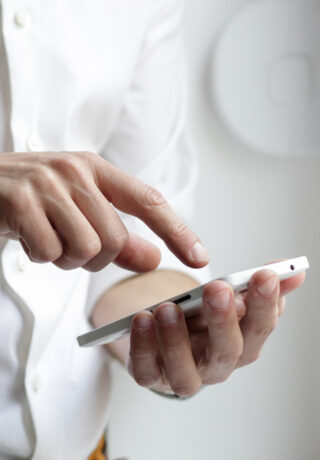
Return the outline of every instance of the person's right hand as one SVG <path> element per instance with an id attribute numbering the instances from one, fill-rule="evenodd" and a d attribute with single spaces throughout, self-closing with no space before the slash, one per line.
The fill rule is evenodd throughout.
<path id="1" fill-rule="evenodd" d="M 0 154 L 0 234 L 8 238 L 19 239 L 29 258 L 35 262 L 52 262 L 60 268 L 67 269 L 82 267 L 90 271 L 97 271 L 112 262 L 134 271 L 141 272 L 156 268 L 160 260 L 160 253 L 157 248 L 138 236 L 128 232 L 113 207 L 137 217 L 143 221 L 158 235 L 163 239 L 171 251 L 183 262 L 191 267 L 198 268 L 208 264 L 208 255 L 197 237 L 176 215 L 158 191 L 127 174 L 97 155 L 87 152 L 42 152 L 37 154 L 21 153 Z"/>

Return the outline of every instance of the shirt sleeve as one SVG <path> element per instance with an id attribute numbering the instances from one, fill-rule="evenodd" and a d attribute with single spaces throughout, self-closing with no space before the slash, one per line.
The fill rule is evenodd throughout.
<path id="1" fill-rule="evenodd" d="M 158 189 L 164 196 L 182 220 L 192 227 L 192 216 L 194 205 L 194 193 L 198 170 L 197 160 L 191 140 L 186 129 L 187 97 L 187 84 L 182 25 L 183 3 L 179 0 L 155 0 L 152 12 L 140 51 L 139 58 L 121 111 L 111 137 L 103 153 L 104 158 L 129 173 Z M 136 233 L 157 245 L 163 254 L 159 269 L 170 269 L 187 273 L 201 282 L 209 281 L 209 269 L 191 269 L 180 262 L 168 249 L 161 239 L 156 236 L 143 222 L 131 216 L 119 212 L 120 217 L 130 232 Z M 111 264 L 98 273 L 92 274 L 88 298 L 89 312 L 102 293 L 116 283 L 132 275 L 133 273 Z"/>

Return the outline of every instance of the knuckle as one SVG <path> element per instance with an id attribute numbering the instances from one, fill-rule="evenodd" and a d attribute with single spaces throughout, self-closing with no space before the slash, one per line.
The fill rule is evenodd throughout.
<path id="1" fill-rule="evenodd" d="M 91 162 L 95 160 L 96 159 L 96 155 L 93 153 L 89 151 L 82 151 L 78 153 L 79 157 L 80 157 L 84 160 L 88 162 Z"/>
<path id="2" fill-rule="evenodd" d="M 278 306 L 278 314 L 280 317 L 283 313 L 286 307 L 286 301 L 285 297 L 281 297 L 283 298 L 280 298 Z"/>
<path id="3" fill-rule="evenodd" d="M 116 254 L 120 253 L 127 243 L 129 239 L 129 235 L 127 230 L 125 229 L 124 229 L 120 231 L 119 230 L 118 234 L 113 236 L 108 242 L 107 247 L 108 251 L 112 253 L 112 254 Z"/>
<path id="4" fill-rule="evenodd" d="M 21 184 L 21 185 L 17 186 L 14 193 L 11 194 L 8 200 L 9 205 L 13 209 L 16 214 L 21 215 L 26 215 L 31 210 L 33 198 L 32 197 L 32 193 L 29 187 Z"/>
<path id="5" fill-rule="evenodd" d="M 256 326 L 254 329 L 254 334 L 258 337 L 263 339 L 268 337 L 275 329 L 276 327 L 276 323 L 274 322 L 267 325 Z"/>
<path id="6" fill-rule="evenodd" d="M 166 201 L 161 193 L 156 189 L 146 184 L 143 184 L 143 186 L 140 191 L 139 196 L 140 201 L 144 206 L 153 208 L 156 207 L 161 207 L 166 205 Z"/>
<path id="7" fill-rule="evenodd" d="M 132 362 L 137 362 L 137 361 L 146 363 L 150 358 L 150 353 L 147 351 L 142 349 L 141 347 L 133 345 L 130 350 L 130 355 Z M 143 339 L 143 335 L 144 331 L 134 331 L 134 336 L 136 336 L 132 339 L 138 340 Z"/>
<path id="8" fill-rule="evenodd" d="M 37 164 L 34 168 L 33 174 L 32 177 L 32 181 L 37 187 L 38 188 L 43 189 L 47 189 L 49 185 L 50 186 L 54 186 L 56 183 L 56 177 L 54 171 L 49 167 L 43 164 Z"/>
<path id="9" fill-rule="evenodd" d="M 175 346 L 171 346 L 165 350 L 165 354 L 168 361 L 170 362 L 174 362 L 179 363 L 181 360 L 181 353 L 179 347 Z M 167 327 L 172 325 L 170 324 L 166 325 L 166 326 L 168 334 L 170 334 L 170 329 Z M 174 333 L 176 329 L 175 328 L 171 328 L 172 333 Z"/>
<path id="10" fill-rule="evenodd" d="M 188 228 L 186 224 L 182 222 L 176 222 L 171 225 L 170 234 L 172 237 L 174 239 L 179 241 L 180 240 L 185 236 L 188 231 Z"/>
<path id="11" fill-rule="evenodd" d="M 154 312 L 155 323 L 155 327 L 158 331 L 165 343 L 164 348 L 164 352 L 168 358 L 168 359 L 180 361 L 181 355 L 181 340 L 179 340 L 178 335 L 180 332 L 182 324 L 182 317 L 183 313 L 178 309 L 178 317 L 176 322 L 169 322 L 161 323 L 158 319 L 159 315 L 158 311 Z"/>
<path id="12" fill-rule="evenodd" d="M 250 358 L 249 361 L 251 363 L 255 362 L 256 361 L 260 358 L 261 352 L 262 351 L 258 351 L 254 353 L 253 353 Z"/>
<path id="13" fill-rule="evenodd" d="M 32 257 L 35 258 L 40 261 L 47 263 L 48 262 L 52 262 L 58 259 L 62 254 L 62 249 L 49 247 L 44 247 L 40 248 L 37 254 L 33 254 Z"/>
<path id="14" fill-rule="evenodd" d="M 235 351 L 234 356 L 234 361 L 237 362 L 241 359 L 243 352 L 243 345 L 240 346 L 242 347 L 237 347 L 239 348 Z"/>
<path id="15" fill-rule="evenodd" d="M 230 329 L 230 325 L 228 321 L 227 314 L 227 312 L 223 311 L 218 313 L 220 315 L 216 315 L 215 318 L 214 330 L 219 336 L 223 336 L 227 334 L 228 333 Z"/>
<path id="16" fill-rule="evenodd" d="M 97 238 L 87 242 L 80 247 L 79 254 L 80 258 L 86 260 L 90 260 L 100 253 L 101 249 L 101 242 L 99 238 Z"/>
<path id="17" fill-rule="evenodd" d="M 219 375 L 214 375 L 208 376 L 203 379 L 203 383 L 207 385 L 214 385 L 225 382 L 229 376 L 229 374 L 217 374 Z"/>
<path id="18" fill-rule="evenodd" d="M 133 376 L 137 384 L 138 384 L 143 387 L 149 387 L 155 384 L 158 380 L 157 376 L 153 374 L 137 374 L 133 369 Z"/>
<path id="19" fill-rule="evenodd" d="M 238 360 L 241 355 L 237 348 L 237 350 L 225 352 L 218 355 L 215 360 L 216 364 L 227 365 L 231 365 L 237 360 Z"/>
<path id="20" fill-rule="evenodd" d="M 262 319 L 258 320 L 253 318 L 249 321 L 248 326 L 248 330 L 250 330 L 253 335 L 259 338 L 264 339 L 268 337 L 275 329 L 276 328 L 278 319 L 274 316 L 275 317 L 271 320 L 265 321 L 265 324 Z"/>
<path id="21" fill-rule="evenodd" d="M 259 359 L 261 352 L 259 351 L 254 351 L 247 355 L 242 361 L 242 365 L 247 365 L 251 364 L 255 362 Z"/>
<path id="22" fill-rule="evenodd" d="M 241 337 L 234 346 L 231 353 L 233 361 L 239 361 L 243 353 L 243 338 Z"/>
<path id="23" fill-rule="evenodd" d="M 69 176 L 81 176 L 83 171 L 83 162 L 82 158 L 80 154 L 75 154 L 64 152 L 57 157 L 52 160 L 52 167 L 57 170 L 61 173 L 67 174 Z"/>
<path id="24" fill-rule="evenodd" d="M 238 367 L 242 367 L 247 366 L 253 363 L 259 359 L 261 352 L 260 350 L 256 350 L 249 353 L 247 353 L 243 356 L 241 358 L 238 364 Z"/>
<path id="25" fill-rule="evenodd" d="M 148 359 L 150 355 L 150 352 L 148 351 L 143 350 L 139 344 L 143 341 L 147 340 L 150 336 L 150 330 L 148 329 L 139 329 L 135 328 L 132 330 L 131 328 L 131 340 L 132 346 L 130 354 L 131 354 L 132 358 L 144 360 Z"/>

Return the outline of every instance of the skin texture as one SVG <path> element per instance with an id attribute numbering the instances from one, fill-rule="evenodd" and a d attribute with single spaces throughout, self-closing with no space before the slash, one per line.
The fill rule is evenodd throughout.
<path id="1" fill-rule="evenodd" d="M 122 171 L 99 156 L 88 152 L 42 152 L 37 154 L 21 153 L 0 154 L 0 235 L 19 240 L 30 259 L 35 262 L 52 262 L 57 266 L 66 270 L 81 267 L 90 271 L 99 271 L 111 262 L 136 272 L 146 272 L 157 267 L 161 257 L 158 249 L 140 237 L 128 232 L 114 208 L 135 216 L 142 220 L 157 234 L 163 239 L 169 248 L 182 262 L 195 268 L 207 265 L 209 257 L 198 238 L 176 215 L 158 191 Z"/>
<path id="2" fill-rule="evenodd" d="M 130 339 L 126 338 L 107 345 L 108 349 L 127 367 L 131 375 L 139 385 L 164 392 L 173 392 L 180 396 L 190 396 L 195 394 L 203 384 L 212 385 L 225 381 L 235 369 L 249 364 L 257 360 L 267 339 L 274 329 L 285 307 L 285 295 L 297 288 L 303 283 L 305 275 L 301 274 L 280 283 L 276 274 L 270 270 L 261 270 L 251 278 L 247 293 L 235 297 L 231 287 L 224 281 L 214 281 L 205 288 L 203 296 L 203 310 L 198 314 L 186 320 L 178 305 L 165 303 L 159 306 L 152 315 L 149 311 L 136 314 L 132 323 Z M 156 271 L 151 273 L 131 278 L 113 287 L 99 299 L 93 313 L 92 322 L 97 327 L 134 312 L 189 289 L 196 287 L 197 283 L 186 275 L 168 271 Z"/>
<path id="3" fill-rule="evenodd" d="M 116 319 L 115 312 L 121 317 L 194 287 L 195 281 L 184 275 L 171 272 L 153 271 L 160 263 L 160 251 L 139 236 L 129 233 L 119 218 L 114 208 L 135 216 L 145 222 L 167 245 L 170 250 L 184 263 L 194 268 L 199 268 L 207 264 L 209 257 L 198 238 L 176 215 L 158 191 L 120 170 L 100 157 L 89 152 L 42 152 L 37 154 L 19 153 L 0 154 L 0 235 L 19 240 L 30 259 L 35 262 L 51 262 L 63 269 L 83 268 L 90 271 L 98 271 L 111 262 L 138 273 L 153 272 L 131 278 L 109 290 L 99 300 L 92 317 L 93 324 L 98 326 Z M 212 384 L 224 381 L 236 367 L 247 365 L 257 359 L 265 341 L 275 326 L 284 308 L 284 295 L 302 284 L 305 275 L 299 275 L 279 285 L 276 275 L 267 270 L 254 275 L 245 296 L 234 298 L 231 287 L 217 280 L 206 287 L 203 298 L 203 311 L 186 321 L 178 306 L 171 304 L 161 304 L 153 314 L 143 312 L 136 315 L 132 324 L 131 339 L 110 344 L 110 350 L 123 362 L 127 362 L 129 372 L 140 385 L 164 391 L 173 390 L 177 395 L 186 396 L 195 394 L 203 383 Z"/>

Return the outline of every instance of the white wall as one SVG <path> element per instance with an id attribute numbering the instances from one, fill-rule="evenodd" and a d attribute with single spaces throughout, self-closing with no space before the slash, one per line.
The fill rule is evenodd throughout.
<path id="1" fill-rule="evenodd" d="M 266 345 L 258 362 L 235 372 L 226 383 L 207 389 L 188 402 L 166 401 L 136 386 L 117 365 L 116 374 L 121 373 L 114 395 L 114 416 L 109 429 L 111 454 L 112 458 L 127 457 L 132 460 L 316 460 L 320 458 L 319 428 L 320 424 L 320 400 L 318 392 L 320 382 L 319 357 L 320 342 L 318 333 L 320 320 L 317 286 L 318 262 L 320 254 L 319 235 L 320 158 L 281 159 L 259 155 L 240 146 L 229 136 L 212 112 L 207 89 L 208 59 L 216 31 L 226 16 L 246 1 L 242 0 L 188 0 L 186 23 L 192 87 L 190 119 L 201 160 L 201 181 L 199 185 L 196 229 L 211 252 L 213 273 L 220 274 L 256 265 L 281 257 L 308 256 L 311 266 L 306 283 L 300 291 L 289 296 L 287 309 L 276 330 Z"/>

